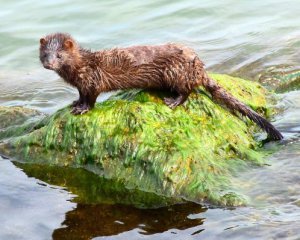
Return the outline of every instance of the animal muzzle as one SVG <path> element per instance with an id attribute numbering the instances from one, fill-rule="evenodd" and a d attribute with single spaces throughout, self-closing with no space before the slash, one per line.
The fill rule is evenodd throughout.
<path id="1" fill-rule="evenodd" d="M 44 68 L 51 70 L 52 70 L 56 69 L 56 65 L 57 65 L 55 61 L 54 60 L 52 61 L 48 61 L 44 63 L 43 64 Z"/>

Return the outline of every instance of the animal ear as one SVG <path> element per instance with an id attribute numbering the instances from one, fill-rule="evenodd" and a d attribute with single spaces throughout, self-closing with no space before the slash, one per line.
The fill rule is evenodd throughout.
<path id="1" fill-rule="evenodd" d="M 45 38 L 41 38 L 40 40 L 40 44 L 43 45 L 47 44 L 46 43 L 46 39 Z"/>
<path id="2" fill-rule="evenodd" d="M 73 42 L 70 40 L 66 40 L 64 43 L 65 50 L 66 49 L 72 49 L 73 47 Z"/>

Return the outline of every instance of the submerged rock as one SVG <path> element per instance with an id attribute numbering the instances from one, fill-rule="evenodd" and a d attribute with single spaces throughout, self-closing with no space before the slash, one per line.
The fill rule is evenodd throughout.
<path id="1" fill-rule="evenodd" d="M 298 70 L 290 70 L 286 69 L 282 66 L 281 68 L 273 68 L 269 69 L 269 71 L 264 74 L 261 75 L 259 81 L 273 90 L 278 93 L 284 93 L 290 91 L 299 90 L 300 88 L 300 71 Z"/>
<path id="2" fill-rule="evenodd" d="M 185 104 L 173 110 L 164 105 L 162 99 L 168 93 L 136 90 L 121 92 L 102 103 L 97 104 L 95 109 L 84 115 L 80 116 L 71 115 L 68 107 L 60 110 L 51 116 L 32 124 L 31 133 L 19 136 L 6 141 L 0 147 L 0 152 L 16 159 L 28 163 L 85 168 L 89 171 L 106 178 L 120 182 L 128 189 L 134 189 L 176 199 L 184 199 L 196 202 L 209 202 L 213 204 L 232 206 L 244 204 L 243 198 L 232 191 L 232 177 L 239 166 L 249 163 L 258 164 L 262 162 L 262 153 L 258 152 L 259 143 L 254 139 L 253 134 L 256 128 L 249 120 L 239 118 L 212 101 L 205 91 L 199 89 L 197 93 L 193 93 Z M 212 74 L 210 75 L 237 98 L 261 113 L 266 115 L 269 111 L 266 104 L 266 90 L 256 83 L 224 75 Z"/>
<path id="3" fill-rule="evenodd" d="M 35 123 L 44 118 L 46 116 L 36 111 L 31 109 L 19 107 L 8 107 L 0 106 L 0 140 L 3 139 L 11 137 L 15 137 L 32 131 L 35 125 L 34 123 Z"/>
<path id="4" fill-rule="evenodd" d="M 278 79 L 281 84 L 276 88 L 276 92 L 277 92 L 281 93 L 290 91 L 299 90 L 300 88 L 300 71 L 293 71 L 295 72 L 288 73 L 282 76 L 279 76 L 277 77 Z"/>

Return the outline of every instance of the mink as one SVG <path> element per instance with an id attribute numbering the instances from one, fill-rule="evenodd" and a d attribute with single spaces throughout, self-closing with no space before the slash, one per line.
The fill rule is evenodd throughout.
<path id="1" fill-rule="evenodd" d="M 188 97 L 197 87 L 202 86 L 211 94 L 213 100 L 224 105 L 230 110 L 234 112 L 238 112 L 242 115 L 247 117 L 253 121 L 259 126 L 266 131 L 270 140 L 280 140 L 284 138 L 279 131 L 270 123 L 264 118 L 228 93 L 211 78 L 209 77 L 204 68 L 204 64 L 199 58 L 194 50 L 184 45 L 171 43 L 161 45 L 135 46 L 97 51 L 93 51 L 82 48 L 69 34 L 63 33 L 55 33 L 46 36 L 40 39 L 40 60 L 45 68 L 53 70 L 68 83 L 78 89 L 79 95 L 79 99 L 75 101 L 71 104 L 73 114 L 84 114 L 94 107 L 97 98 L 100 93 L 115 90 L 132 89 L 136 88 L 143 89 L 167 90 L 173 93 L 176 97 L 165 97 L 164 102 L 172 109 L 184 103 Z"/>

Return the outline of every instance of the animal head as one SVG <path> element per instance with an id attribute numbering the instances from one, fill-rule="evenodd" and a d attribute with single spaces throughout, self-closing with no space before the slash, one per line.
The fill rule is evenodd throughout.
<path id="1" fill-rule="evenodd" d="M 43 65 L 46 69 L 54 70 L 55 71 L 59 70 L 62 66 L 71 64 L 74 60 L 74 56 L 78 53 L 78 45 L 74 39 L 68 34 L 62 33 L 54 33 L 56 34 L 51 34 L 44 37 L 40 39 L 40 60 Z"/>

